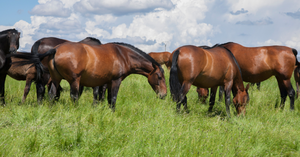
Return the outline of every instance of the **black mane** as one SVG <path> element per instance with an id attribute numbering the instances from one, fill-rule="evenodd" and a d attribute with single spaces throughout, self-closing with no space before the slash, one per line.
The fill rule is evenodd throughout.
<path id="1" fill-rule="evenodd" d="M 19 33 L 16 29 L 8 29 L 0 32 L 0 37 L 4 37 L 2 36 L 7 35 L 8 32 L 12 32 Z"/>
<path id="2" fill-rule="evenodd" d="M 235 42 L 227 42 L 219 45 L 222 46 L 227 44 L 233 43 Z"/>
<path id="3" fill-rule="evenodd" d="M 90 40 L 95 42 L 101 45 L 102 44 L 99 39 L 97 39 L 93 37 L 86 37 L 86 38 L 80 41 L 81 42 L 86 40 Z"/>
<path id="4" fill-rule="evenodd" d="M 151 57 L 146 53 L 141 50 L 137 48 L 132 45 L 125 43 L 116 42 L 112 42 L 112 44 L 115 44 L 124 46 L 130 49 L 144 58 L 148 60 L 159 67 L 162 72 L 164 73 L 164 71 L 159 63 L 158 63 Z"/>
<path id="5" fill-rule="evenodd" d="M 215 44 L 215 45 L 211 47 L 209 46 L 204 45 L 202 46 L 197 46 L 204 49 L 211 49 L 222 45 L 218 44 Z"/>

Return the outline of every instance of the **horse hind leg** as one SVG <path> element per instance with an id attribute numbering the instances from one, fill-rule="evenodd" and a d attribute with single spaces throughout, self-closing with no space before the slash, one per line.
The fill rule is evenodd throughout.
<path id="1" fill-rule="evenodd" d="M 108 86 L 108 94 L 107 98 L 109 105 L 113 112 L 115 111 L 115 104 L 116 102 L 117 96 L 119 89 L 122 79 L 120 78 L 116 80 L 112 80 L 112 81 Z"/>
<path id="2" fill-rule="evenodd" d="M 285 85 L 282 79 L 280 79 L 277 77 L 276 76 L 278 84 L 280 92 L 281 100 L 280 106 L 283 110 L 285 104 L 286 98 L 288 94 L 286 89 L 285 86 Z M 278 106 L 278 105 L 276 102 L 275 108 L 279 107 Z"/>
<path id="3" fill-rule="evenodd" d="M 212 87 L 210 93 L 209 107 L 208 112 L 212 112 L 213 107 L 215 103 L 215 98 L 217 90 L 218 87 Z"/>
<path id="4" fill-rule="evenodd" d="M 291 84 L 290 80 L 284 80 L 283 83 L 284 81 L 284 85 L 287 92 L 288 97 L 289 95 L 290 101 L 290 110 L 294 110 L 294 106 L 295 92 Z M 283 105 L 282 109 L 284 107 Z"/>
<path id="5" fill-rule="evenodd" d="M 70 92 L 70 96 L 73 102 L 75 102 L 79 99 L 80 89 L 80 84 L 79 86 L 80 82 L 80 78 L 78 78 L 73 81 L 69 83 L 70 85 L 70 89 L 71 87 Z"/>
<path id="6" fill-rule="evenodd" d="M 22 100 L 22 103 L 24 103 L 28 94 L 29 93 L 32 81 L 32 78 L 27 77 L 26 80 L 25 89 L 24 87 L 24 92 Z"/>
<path id="7" fill-rule="evenodd" d="M 181 93 L 179 97 L 179 99 L 177 103 L 177 111 L 179 111 L 182 104 L 184 106 L 184 110 L 187 111 L 188 111 L 187 103 L 187 99 L 186 95 L 188 92 L 191 86 L 191 83 L 187 82 L 183 82 L 181 87 L 180 92 Z"/>

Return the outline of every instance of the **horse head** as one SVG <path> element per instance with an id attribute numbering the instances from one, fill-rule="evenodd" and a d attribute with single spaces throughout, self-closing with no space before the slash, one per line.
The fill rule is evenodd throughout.
<path id="1" fill-rule="evenodd" d="M 16 53 L 18 48 L 19 48 L 19 44 L 20 32 L 16 31 L 18 30 L 12 29 L 10 32 L 9 30 L 7 34 L 7 38 L 9 45 L 9 52 L 10 54 L 14 54 Z"/>
<path id="2" fill-rule="evenodd" d="M 163 99 L 167 94 L 167 88 L 165 83 L 165 79 L 163 71 L 159 66 L 152 63 L 153 68 L 154 68 L 150 73 L 148 77 L 148 81 L 152 88 L 161 99 Z"/>
<path id="3" fill-rule="evenodd" d="M 249 85 L 248 83 L 244 91 L 239 90 L 235 96 L 234 95 L 233 102 L 234 104 L 238 114 L 239 116 L 242 113 L 244 116 L 246 112 L 246 106 L 249 101 L 248 88 L 249 90 Z"/>

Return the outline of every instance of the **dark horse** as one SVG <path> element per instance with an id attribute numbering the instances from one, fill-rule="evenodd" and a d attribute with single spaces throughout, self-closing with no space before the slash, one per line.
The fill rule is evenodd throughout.
<path id="1" fill-rule="evenodd" d="M 297 99 L 300 94 L 299 88 L 300 80 L 300 66 L 296 66 L 294 70 L 294 77 L 296 84 L 296 98 L 297 96 Z"/>
<path id="2" fill-rule="evenodd" d="M 231 52 L 217 45 L 209 49 L 203 49 L 199 47 L 189 45 L 180 47 L 174 51 L 170 57 L 172 57 L 172 66 L 170 72 L 170 88 L 173 100 L 177 102 L 177 111 L 180 107 L 182 103 L 187 110 L 187 98 L 186 96 L 192 84 L 198 87 L 207 88 L 211 88 L 210 100 L 209 105 L 209 112 L 211 112 L 215 101 L 215 97 L 216 91 L 218 86 L 225 86 L 225 93 L 226 97 L 225 101 L 227 114 L 230 118 L 230 110 L 229 106 L 230 102 L 230 95 L 231 89 L 233 92 L 233 102 L 236 108 L 238 114 L 245 113 L 245 106 L 249 99 L 247 91 L 249 87 L 249 85 L 244 89 L 243 81 L 241 75 L 240 69 Z"/>
<path id="3" fill-rule="evenodd" d="M 76 101 L 79 97 L 79 85 L 90 87 L 101 86 L 107 83 L 108 89 L 108 101 L 111 107 L 114 111 L 118 91 L 122 80 L 131 74 L 140 74 L 146 76 L 150 85 L 160 98 L 166 97 L 167 89 L 165 83 L 164 72 L 160 65 L 152 58 L 144 52 L 131 45 L 123 43 L 111 43 L 100 45 L 89 45 L 81 43 L 70 42 L 66 42 L 42 54 L 32 55 L 34 54 L 24 55 L 15 54 L 14 57 L 29 59 L 27 64 L 40 63 L 44 57 L 49 56 L 47 60 L 49 70 L 53 83 L 53 85 L 50 90 L 51 98 L 59 99 L 60 93 L 58 89 L 61 80 L 64 79 L 69 82 L 71 89 L 70 93 L 72 100 Z"/>
<path id="4" fill-rule="evenodd" d="M 18 48 L 19 48 L 19 44 L 20 32 L 14 29 L 10 29 L 0 32 L 0 103 L 5 104 L 5 97 L 4 99 L 5 93 L 5 81 L 8 69 L 10 68 L 11 60 L 9 57 L 7 59 L 6 55 L 16 53 Z"/>
<path id="5" fill-rule="evenodd" d="M 245 47 L 239 44 L 231 42 L 226 43 L 221 45 L 226 48 L 232 52 L 241 68 L 242 73 L 242 77 L 244 81 L 254 83 L 261 82 L 269 78 L 274 75 L 277 80 L 280 92 L 281 98 L 281 103 L 280 107 L 284 109 L 284 105 L 287 95 L 288 95 L 290 99 L 290 109 L 294 111 L 294 100 L 295 92 L 291 84 L 290 79 L 294 70 L 295 65 L 299 66 L 296 55 L 297 55 L 297 50 L 284 46 L 274 46 L 252 47 Z"/>
<path id="6" fill-rule="evenodd" d="M 67 42 L 71 42 L 67 40 L 54 37 L 45 37 L 47 38 L 42 38 L 36 41 L 33 45 L 31 51 L 32 54 L 43 54 L 58 45 Z M 46 72 L 44 73 L 38 73 L 42 75 L 40 80 L 39 78 L 36 82 L 37 100 L 40 101 L 42 100 L 45 92 L 45 86 L 47 85 L 49 91 L 52 82 L 51 81 L 50 74 Z M 101 45 L 101 42 L 97 39 L 92 37 L 88 37 L 84 39 L 79 42 L 87 44 L 92 45 Z M 99 98 L 101 97 L 102 99 L 102 90 L 99 89 L 103 87 L 94 87 L 94 101 L 101 99 Z M 25 89 L 28 94 L 30 87 L 30 86 L 33 80 L 32 76 L 31 78 L 26 79 L 26 85 Z M 47 61 L 48 56 L 46 56 L 44 60 L 41 61 L 45 69 L 43 70 L 48 71 L 48 65 Z M 80 96 L 83 90 L 83 86 L 81 86 L 80 91 Z M 23 96 L 23 100 L 26 100 L 26 95 L 25 98 Z M 24 90 L 24 94 L 25 96 L 25 92 Z M 62 87 L 58 88 L 61 89 L 61 88 Z"/>

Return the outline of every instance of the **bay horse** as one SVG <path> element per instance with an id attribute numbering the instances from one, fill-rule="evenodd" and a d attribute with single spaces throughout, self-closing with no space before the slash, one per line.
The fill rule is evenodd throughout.
<path id="1" fill-rule="evenodd" d="M 49 56 L 47 61 L 50 74 L 52 79 L 53 85 L 50 90 L 50 98 L 58 100 L 60 96 L 60 93 L 58 87 L 62 79 L 68 80 L 71 88 L 70 95 L 73 101 L 79 100 L 79 85 L 91 87 L 101 86 L 107 84 L 108 88 L 108 94 L 107 98 L 111 108 L 114 112 L 118 92 L 121 82 L 124 79 L 131 74 L 140 74 L 147 77 L 148 81 L 152 88 L 160 98 L 164 98 L 166 96 L 167 90 L 165 82 L 164 71 L 160 65 L 152 58 L 147 54 L 134 46 L 124 43 L 110 43 L 99 45 L 89 45 L 77 42 L 65 42 L 43 54 L 36 54 L 38 55 L 29 54 L 24 55 L 16 54 L 12 55 L 18 58 L 25 58 L 29 61 L 25 64 L 40 63 L 47 56 Z"/>
<path id="2" fill-rule="evenodd" d="M 58 45 L 67 42 L 71 42 L 67 40 L 54 37 L 46 37 L 38 40 L 34 43 L 31 49 L 31 53 L 34 54 L 43 54 Z M 37 101 L 41 101 L 43 99 L 45 91 L 45 87 L 47 84 L 48 90 L 52 87 L 51 86 L 52 82 L 49 73 L 45 72 L 46 73 L 38 73 L 42 75 L 41 77 L 41 81 L 36 82 Z M 91 45 L 99 45 L 103 44 L 97 39 L 92 37 L 87 37 L 79 42 Z M 98 100 L 103 97 L 101 91 L 103 91 L 98 89 L 104 87 L 93 87 L 95 88 L 93 93 L 94 97 L 94 101 Z M 45 69 L 43 70 L 48 71 L 48 65 L 47 61 L 48 56 L 47 55 L 43 61 L 42 59 L 42 63 Z M 26 88 L 28 88 L 28 92 L 29 92 L 30 86 L 33 79 L 34 78 L 30 77 L 28 79 L 25 84 L 29 84 L 29 88 L 27 85 Z M 82 94 L 83 90 L 83 86 L 81 86 L 80 91 L 80 95 Z M 23 100 L 26 100 L 26 95 L 25 98 L 23 96 Z M 59 87 L 59 91 L 63 88 Z M 25 95 L 25 91 L 24 94 Z"/>
<path id="3" fill-rule="evenodd" d="M 295 66 L 299 66 L 300 65 L 297 59 L 297 50 L 284 46 L 273 46 L 251 47 L 245 47 L 239 44 L 232 42 L 221 44 L 221 45 L 232 52 L 241 68 L 242 73 L 242 77 L 245 82 L 255 83 L 264 81 L 272 76 L 275 76 L 277 80 L 280 92 L 281 98 L 281 104 L 280 106 L 283 110 L 286 99 L 287 95 L 289 96 L 290 100 L 290 109 L 294 111 L 294 100 L 295 92 L 291 84 L 290 79 L 294 70 Z M 277 107 L 277 104 L 274 106 Z"/>
<path id="4" fill-rule="evenodd" d="M 5 57 L 9 54 L 13 54 L 16 53 L 18 48 L 19 48 L 19 44 L 20 32 L 19 32 L 15 29 L 9 29 L 0 32 L 0 103 L 3 105 L 5 105 L 5 81 L 7 74 L 7 72 L 10 67 L 11 63 L 11 59 L 9 57 Z"/>
<path id="5" fill-rule="evenodd" d="M 171 54 L 171 53 L 166 51 L 164 52 L 152 52 L 148 53 L 153 59 L 161 65 L 166 65 L 167 68 L 170 69 L 171 64 L 169 64 L 169 58 Z"/>
<path id="6" fill-rule="evenodd" d="M 249 99 L 248 92 L 249 84 L 245 89 L 243 82 L 239 66 L 231 52 L 218 45 L 216 45 L 209 49 L 204 49 L 196 46 L 190 45 L 186 45 L 178 48 L 171 54 L 170 59 L 172 63 L 170 74 L 170 89 L 173 99 L 173 100 L 177 102 L 177 110 L 179 110 L 182 103 L 184 106 L 185 110 L 187 110 L 187 99 L 186 95 L 192 85 L 203 88 L 211 88 L 210 98 L 209 105 L 209 112 L 211 112 L 213 108 L 215 101 L 215 97 L 216 91 L 218 86 L 225 86 L 225 92 L 226 98 L 225 100 L 227 116 L 230 117 L 230 110 L 229 106 L 230 102 L 230 95 L 231 89 L 233 92 L 233 102 L 237 111 L 238 115 L 245 114 L 246 110 L 245 106 Z"/>

